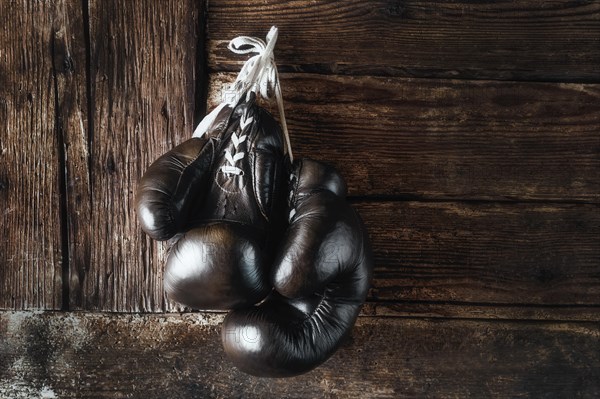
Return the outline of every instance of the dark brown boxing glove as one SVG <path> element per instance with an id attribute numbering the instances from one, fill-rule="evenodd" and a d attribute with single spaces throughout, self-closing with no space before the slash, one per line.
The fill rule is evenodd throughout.
<path id="1" fill-rule="evenodd" d="M 250 374 L 267 377 L 287 377 L 307 372 L 322 363 L 334 353 L 343 338 L 352 328 L 369 289 L 372 270 L 372 257 L 367 233 L 358 214 L 345 202 L 346 186 L 340 175 L 330 166 L 306 158 L 294 164 L 290 185 L 289 224 L 275 259 L 271 279 L 275 292 L 260 305 L 232 311 L 227 316 L 222 327 L 222 340 L 226 354 L 239 369 Z"/>
<path id="2" fill-rule="evenodd" d="M 189 307 L 203 309 L 229 309 L 251 305 L 260 301 L 270 292 L 269 271 L 273 253 L 271 241 L 277 234 L 274 223 L 278 193 L 282 192 L 283 173 L 283 147 L 280 127 L 270 114 L 256 104 L 254 94 L 247 96 L 234 107 L 228 105 L 221 108 L 205 134 L 201 137 L 188 140 L 157 159 L 148 169 L 138 184 L 136 200 L 137 214 L 143 229 L 149 236 L 157 240 L 166 240 L 179 235 L 168 256 L 165 274 L 165 290 L 170 298 Z"/>

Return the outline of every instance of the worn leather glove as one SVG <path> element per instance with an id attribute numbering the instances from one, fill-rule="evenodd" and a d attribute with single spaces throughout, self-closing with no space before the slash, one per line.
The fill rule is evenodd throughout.
<path id="1" fill-rule="evenodd" d="M 202 137 L 195 137 L 179 145 L 156 160 L 148 169 L 139 182 L 136 199 L 137 214 L 143 229 L 149 236 L 157 240 L 167 240 L 177 235 L 177 241 L 171 249 L 167 259 L 165 275 L 165 290 L 170 298 L 189 307 L 203 309 L 229 309 L 249 306 L 265 298 L 271 290 L 269 271 L 273 253 L 273 239 L 277 236 L 276 215 L 283 212 L 276 210 L 278 192 L 283 194 L 283 147 L 280 127 L 268 112 L 257 106 L 253 94 L 246 97 L 234 107 L 227 105 L 216 109 L 211 116 L 213 120 Z"/>
<path id="2" fill-rule="evenodd" d="M 345 200 L 346 186 L 342 178 L 331 166 L 305 158 L 294 163 L 291 176 L 288 209 L 289 223 L 276 256 L 271 274 L 271 281 L 275 289 L 271 296 L 260 305 L 232 311 L 227 316 L 222 327 L 222 340 L 226 354 L 241 371 L 258 376 L 273 377 L 293 376 L 309 371 L 330 357 L 353 326 L 369 289 L 372 270 L 372 257 L 367 233 L 358 215 Z"/>

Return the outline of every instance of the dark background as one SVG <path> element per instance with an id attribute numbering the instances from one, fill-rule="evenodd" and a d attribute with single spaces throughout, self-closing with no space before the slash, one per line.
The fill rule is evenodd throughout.
<path id="1" fill-rule="evenodd" d="M 142 397 L 146 398 L 237 397 L 599 397 L 600 382 L 600 1 L 305 1 L 175 1 L 25 0 L 0 2 L 0 397 Z M 374 285 L 351 337 L 325 365 L 301 377 L 284 380 L 257 379 L 238 372 L 224 357 L 219 336 L 220 312 L 190 313 L 165 299 L 161 283 L 167 245 L 153 242 L 141 232 L 132 207 L 136 182 L 153 159 L 188 138 L 206 110 L 216 105 L 246 58 L 227 51 L 227 42 L 238 34 L 264 37 L 273 23 L 281 30 L 276 52 L 294 153 L 335 163 L 348 180 L 351 201 L 364 218 L 375 249 Z"/>

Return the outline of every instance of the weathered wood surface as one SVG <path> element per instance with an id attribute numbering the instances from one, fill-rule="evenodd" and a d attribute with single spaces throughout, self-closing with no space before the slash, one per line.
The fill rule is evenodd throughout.
<path id="1" fill-rule="evenodd" d="M 356 205 L 370 233 L 375 250 L 375 270 L 371 296 L 373 300 L 433 301 L 509 304 L 558 305 L 600 305 L 600 207 L 596 205 L 573 204 L 569 205 L 484 203 L 365 202 Z"/>
<path id="2" fill-rule="evenodd" d="M 349 184 L 350 195 L 358 196 L 389 195 L 420 199 L 481 199 L 504 200 L 600 201 L 600 84 L 556 84 L 333 76 L 309 74 L 283 74 L 281 79 L 288 122 L 295 155 L 315 157 L 330 161 L 340 169 Z M 209 90 L 209 106 L 213 107 L 222 100 L 235 76 L 231 74 L 212 74 Z"/>
<path id="3" fill-rule="evenodd" d="M 553 319 L 553 311 L 557 319 L 600 320 L 600 315 L 586 308 L 600 305 L 600 247 L 597 243 L 600 236 L 600 207 L 594 204 L 539 204 L 436 202 L 375 202 L 367 201 L 354 204 L 364 219 L 375 249 L 375 263 L 374 278 L 369 300 L 375 302 L 399 301 L 398 309 L 402 309 L 405 302 L 417 302 L 424 306 L 436 306 L 458 302 L 466 307 L 475 306 L 508 305 L 514 307 L 530 307 L 543 306 L 542 312 L 507 307 L 500 317 Z M 128 292 L 119 306 L 105 302 L 101 310 L 118 311 L 135 307 L 137 299 L 127 281 L 116 280 L 109 283 L 109 292 Z M 446 314 L 458 317 L 478 317 L 472 312 L 455 307 L 448 310 Z M 160 279 L 163 264 L 157 264 L 154 278 L 162 283 Z M 163 308 L 155 308 L 151 310 L 167 310 L 177 308 L 167 301 Z M 564 306 L 571 306 L 568 317 L 564 313 Z"/>
<path id="4" fill-rule="evenodd" d="M 0 308 L 19 309 L 27 308 L 60 309 L 62 305 L 62 258 L 61 223 L 61 182 L 64 164 L 64 157 L 57 134 L 55 73 L 53 63 L 53 40 L 59 28 L 55 23 L 59 14 L 64 12 L 64 2 L 41 2 L 23 3 L 2 1 L 0 5 L 0 14 L 2 22 L 0 29 L 0 285 Z"/>
<path id="5" fill-rule="evenodd" d="M 361 316 L 398 317 L 425 318 L 438 319 L 505 320 L 516 321 L 521 320 L 525 321 L 588 322 L 600 322 L 600 305 L 558 305 L 532 304 L 474 303 L 455 301 L 417 301 L 405 300 L 379 301 L 371 300 L 364 305 L 361 311 Z"/>
<path id="6" fill-rule="evenodd" d="M 70 308 L 122 311 L 165 311 L 173 308 L 162 295 L 162 267 L 166 246 L 150 242 L 139 230 L 132 207 L 132 194 L 138 177 L 155 157 L 187 137 L 193 126 L 195 62 L 198 16 L 182 5 L 171 3 L 165 8 L 130 3 L 121 9 L 117 4 L 91 3 L 88 8 L 72 2 L 57 2 L 48 15 L 48 52 L 39 56 L 50 60 L 50 88 L 47 112 L 56 114 L 46 139 L 57 148 L 46 170 L 56 174 L 48 186 L 56 213 L 62 201 L 58 196 L 62 168 L 66 168 L 65 192 Z M 348 178 L 351 196 L 394 196 L 431 199 L 551 200 L 597 202 L 600 195 L 598 176 L 600 165 L 598 84 L 544 84 L 331 76 L 285 73 L 283 87 L 297 155 L 314 155 L 334 162 Z M 371 300 L 425 303 L 429 306 L 458 303 L 468 307 L 523 304 L 529 306 L 596 306 L 598 249 L 597 209 L 592 206 L 571 209 L 567 206 L 489 206 L 484 204 L 376 202 L 360 204 L 375 242 L 377 267 Z M 15 302 L 12 298 L 22 283 L 6 289 L 5 308 L 60 307 L 60 222 L 42 225 L 55 239 L 55 267 L 43 270 L 54 275 L 42 283 L 55 287 L 53 306 Z M 231 74 L 215 74 L 209 94 L 213 105 Z M 20 266 L 13 278 L 26 278 Z M 459 224 L 459 231 L 443 228 Z M 519 212 L 534 215 L 523 219 Z M 402 220 L 413 212 L 413 220 Z"/>
<path id="7" fill-rule="evenodd" d="M 283 73 L 282 84 L 295 154 L 333 161 L 349 181 L 351 199 L 365 220 L 374 244 L 376 263 L 373 286 L 353 334 L 336 355 L 316 371 L 297 378 L 282 380 L 256 379 L 234 370 L 224 357 L 218 335 L 223 313 L 160 314 L 0 312 L 0 397 L 142 397 L 146 398 L 241 397 L 600 397 L 600 61 L 600 3 L 591 1 L 420 2 L 416 1 L 270 1 L 255 3 L 228 0 L 210 1 L 206 14 L 204 1 L 24 0 L 0 3 L 0 229 L 0 309 L 65 309 L 119 312 L 170 312 L 177 309 L 162 293 L 162 270 L 167 246 L 150 241 L 140 230 L 132 206 L 136 182 L 151 161 L 189 136 L 204 106 L 204 63 L 212 70 L 208 106 L 213 106 L 245 58 L 229 53 L 225 43 L 238 34 L 263 36 L 273 23 L 281 28 L 276 57 Z M 208 36 L 206 61 L 203 52 L 205 27 Z"/>
<path id="8" fill-rule="evenodd" d="M 68 309 L 70 305 L 69 285 L 72 278 L 79 275 L 72 268 L 78 269 L 89 266 L 89 248 L 93 244 L 89 229 L 92 212 L 95 208 L 91 200 L 90 169 L 91 152 L 89 111 L 90 111 L 88 76 L 89 61 L 86 47 L 87 31 L 87 9 L 82 8 L 83 2 L 70 0 L 65 2 L 64 12 L 59 15 L 56 21 L 57 31 L 54 38 L 53 46 L 56 84 L 58 136 L 62 143 L 65 156 L 64 175 L 62 199 L 64 203 L 62 218 L 64 224 L 62 234 L 64 252 L 63 259 L 63 308 Z"/>
<path id="9" fill-rule="evenodd" d="M 64 208 L 62 218 L 66 228 L 63 232 L 64 258 L 64 308 L 68 309 L 71 303 L 69 290 L 70 280 L 77 285 L 80 268 L 89 268 L 90 258 L 90 247 L 94 244 L 93 237 L 89 228 L 93 212 L 99 212 L 91 200 L 91 158 L 92 148 L 90 122 L 90 85 L 88 81 L 89 55 L 87 48 L 88 37 L 87 26 L 87 9 L 84 2 L 70 0 L 65 3 L 65 12 L 56 19 L 57 32 L 53 41 L 56 83 L 58 135 L 64 146 L 65 157 L 63 189 Z"/>
<path id="10" fill-rule="evenodd" d="M 89 167 L 89 186 L 68 191 L 69 200 L 80 212 L 69 212 L 70 226 L 77 226 L 71 237 L 70 298 L 71 309 L 92 309 L 126 311 L 152 311 L 165 309 L 162 281 L 162 266 L 165 256 L 165 246 L 152 243 L 141 231 L 135 215 L 133 203 L 135 186 L 145 169 L 154 159 L 191 135 L 194 125 L 196 75 L 196 52 L 199 23 L 199 3 L 192 1 L 145 2 L 89 1 L 89 68 L 91 112 L 91 122 L 87 141 L 88 157 L 76 157 L 71 161 L 74 169 L 83 170 Z"/>
<path id="11" fill-rule="evenodd" d="M 324 73 L 399 76 L 514 80 L 600 82 L 600 4 L 596 1 L 576 1 L 562 0 L 547 2 L 532 0 L 490 1 L 404 1 L 394 0 L 292 1 L 270 0 L 257 3 L 238 0 L 209 1 L 208 40 L 209 66 L 216 71 L 237 71 L 242 64 L 227 51 L 227 41 L 238 35 L 264 36 L 270 26 L 276 23 L 281 32 L 277 47 L 277 61 L 282 70 Z"/>
<path id="12" fill-rule="evenodd" d="M 119 315 L 70 313 L 38 314 L 17 312 L 0 314 L 0 387 L 1 397 L 40 397 L 74 398 L 101 397 L 187 398 L 331 398 L 464 397 L 597 397 L 600 393 L 600 326 L 596 323 L 544 323 L 386 318 L 359 318 L 351 336 L 337 353 L 316 371 L 291 379 L 260 379 L 240 373 L 226 359 L 220 345 L 220 315 L 200 314 L 174 315 Z"/>

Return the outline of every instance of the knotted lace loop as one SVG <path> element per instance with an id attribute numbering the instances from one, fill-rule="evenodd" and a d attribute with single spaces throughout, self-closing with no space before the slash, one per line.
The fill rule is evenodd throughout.
<path id="1" fill-rule="evenodd" d="M 249 58 L 244 64 L 231 89 L 233 95 L 229 97 L 229 101 L 223 102 L 200 123 L 194 133 L 193 137 L 201 137 L 214 121 L 219 111 L 225 106 L 234 107 L 245 94 L 248 98 L 251 92 L 258 94 L 268 100 L 275 94 L 281 124 L 286 145 L 285 151 L 293 163 L 293 158 L 283 103 L 283 99 L 279 82 L 279 78 L 273 52 L 278 36 L 278 28 L 273 25 L 266 37 L 266 41 L 256 37 L 242 36 L 234 38 L 228 45 L 229 50 L 237 54 L 256 54 Z M 240 174 L 228 167 L 226 173 Z"/>
<path id="2" fill-rule="evenodd" d="M 232 88 L 236 94 L 232 99 L 233 105 L 244 95 L 249 95 L 251 91 L 259 95 L 266 99 L 270 99 L 275 92 L 275 95 L 281 124 L 286 145 L 286 152 L 289 156 L 291 161 L 293 161 L 291 146 L 285 115 L 281 90 L 279 81 L 279 77 L 274 57 L 274 50 L 278 35 L 278 29 L 274 25 L 270 30 L 266 37 L 266 42 L 258 38 L 246 36 L 239 36 L 230 41 L 228 48 L 233 52 L 237 54 L 256 54 L 247 60 L 243 66 Z"/>
<path id="3" fill-rule="evenodd" d="M 243 66 L 233 86 L 237 94 L 232 101 L 236 103 L 243 94 L 247 95 L 251 92 L 259 93 L 263 98 L 267 99 L 271 97 L 271 93 L 277 90 L 278 82 L 278 75 L 273 52 L 278 35 L 278 31 L 276 27 L 272 27 L 266 38 L 266 42 L 261 39 L 247 36 L 239 36 L 230 41 L 228 46 L 229 50 L 237 54 L 244 54 L 257 53 L 247 60 Z"/>

